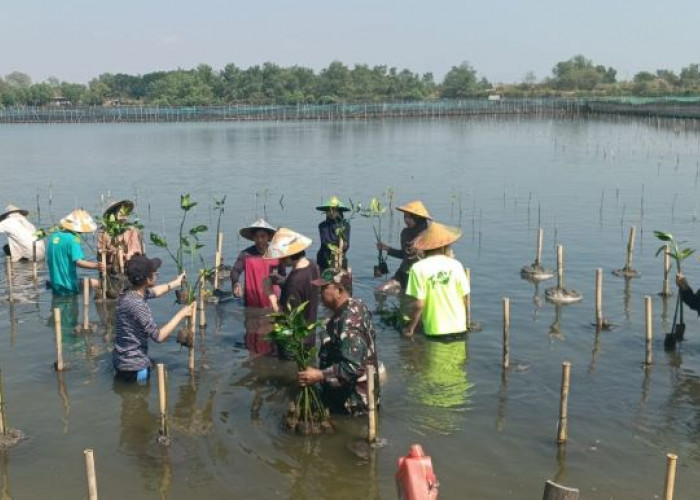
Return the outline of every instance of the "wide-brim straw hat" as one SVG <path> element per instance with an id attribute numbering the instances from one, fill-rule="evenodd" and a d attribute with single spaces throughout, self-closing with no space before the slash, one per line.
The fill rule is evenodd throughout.
<path id="1" fill-rule="evenodd" d="M 414 215 L 430 220 L 432 220 L 432 217 L 423 203 L 419 200 L 416 200 L 396 208 L 396 210 Z"/>
<path id="2" fill-rule="evenodd" d="M 4 220 L 6 218 L 10 215 L 14 213 L 19 213 L 23 215 L 23 216 L 27 216 L 29 211 L 21 209 L 11 204 L 5 208 L 5 213 L 1 214 L 0 215 L 0 221 Z"/>
<path id="3" fill-rule="evenodd" d="M 78 233 L 88 233 L 93 232 L 97 229 L 97 225 L 88 212 L 82 209 L 75 209 L 69 214 L 60 221 L 61 228 Z"/>
<path id="4" fill-rule="evenodd" d="M 105 210 L 102 217 L 106 218 L 113 214 L 116 215 L 121 211 L 127 216 L 132 213 L 135 205 L 133 201 L 126 199 L 125 200 L 115 201 L 110 203 Z"/>
<path id="5" fill-rule="evenodd" d="M 345 206 L 339 198 L 335 196 L 331 196 L 323 204 L 316 207 L 316 210 L 321 211 L 329 211 L 330 209 L 334 209 L 340 212 L 346 212 L 351 209 Z"/>
<path id="6" fill-rule="evenodd" d="M 276 233 L 277 229 L 271 225 L 266 221 L 262 217 L 248 226 L 240 229 L 239 234 L 245 239 L 253 241 L 253 236 L 256 231 L 261 229 L 266 231 L 272 236 Z"/>
<path id="7" fill-rule="evenodd" d="M 425 251 L 441 248 L 452 244 L 460 238 L 462 234 L 462 230 L 458 228 L 449 226 L 437 222 L 433 222 L 413 240 L 412 245 L 414 249 Z"/>
<path id="8" fill-rule="evenodd" d="M 287 228 L 279 228 L 273 237 L 263 257 L 265 259 L 279 259 L 291 256 L 303 251 L 310 247 L 312 243 L 311 239 Z"/>

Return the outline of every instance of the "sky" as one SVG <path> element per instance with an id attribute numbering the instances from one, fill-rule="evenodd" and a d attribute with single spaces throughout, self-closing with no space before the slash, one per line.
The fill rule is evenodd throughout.
<path id="1" fill-rule="evenodd" d="M 677 72 L 687 64 L 700 62 L 700 1 L 684 0 L 622 2 L 614 0 L 567 1 L 465 0 L 342 0 L 263 0 L 242 2 L 237 0 L 203 0 L 184 2 L 173 0 L 123 0 L 115 3 L 96 0 L 0 0 L 0 77 L 16 70 L 30 75 L 35 82 L 53 76 L 62 81 L 85 83 L 102 73 L 144 74 L 152 71 L 194 67 L 202 62 L 220 70 L 228 62 L 244 68 L 269 61 L 284 66 L 298 65 L 320 70 L 336 59 L 346 64 L 388 65 L 420 73 L 431 72 L 440 80 L 451 67 L 466 61 L 491 82 L 520 82 L 531 70 L 539 80 L 551 75 L 552 66 L 577 54 L 618 70 L 618 79 L 630 79 L 641 70 L 671 69 Z"/>

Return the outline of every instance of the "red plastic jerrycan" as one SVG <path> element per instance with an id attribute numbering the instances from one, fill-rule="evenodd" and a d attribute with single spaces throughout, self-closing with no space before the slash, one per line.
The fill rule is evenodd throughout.
<path id="1" fill-rule="evenodd" d="M 433 470 L 431 458 L 425 455 L 420 444 L 415 444 L 410 447 L 409 454 L 405 457 L 400 457 L 397 463 L 398 469 L 395 477 L 399 500 L 436 500 L 438 497 L 438 488 L 439 484 Z"/>

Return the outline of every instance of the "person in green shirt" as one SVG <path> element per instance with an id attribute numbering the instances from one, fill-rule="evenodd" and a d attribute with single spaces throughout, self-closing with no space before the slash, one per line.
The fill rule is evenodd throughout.
<path id="1" fill-rule="evenodd" d="M 57 295 L 71 295 L 80 293 L 80 285 L 77 274 L 77 267 L 88 269 L 96 269 L 104 273 L 102 263 L 85 260 L 81 245 L 81 234 L 95 231 L 97 227 L 91 216 L 85 211 L 81 209 L 76 209 L 60 221 L 60 229 L 49 235 L 46 247 L 46 256 L 49 274 L 49 282 L 52 292 Z M 99 288 L 99 282 L 91 279 L 91 288 Z"/>
<path id="2" fill-rule="evenodd" d="M 466 309 L 466 299 L 471 290 L 463 265 L 453 257 L 450 245 L 462 237 L 460 229 L 434 222 L 413 241 L 413 248 L 424 252 L 425 258 L 415 263 L 410 269 L 406 294 L 414 298 L 415 302 L 410 321 L 403 334 L 412 336 L 421 318 L 425 336 L 445 338 L 462 336 L 467 330 Z"/>

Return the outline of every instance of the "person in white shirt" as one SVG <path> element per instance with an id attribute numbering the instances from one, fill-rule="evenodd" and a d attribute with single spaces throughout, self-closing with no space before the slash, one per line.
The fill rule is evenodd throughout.
<path id="1" fill-rule="evenodd" d="M 8 242 L 3 248 L 5 255 L 9 257 L 13 263 L 24 259 L 29 260 L 33 260 L 35 250 L 37 260 L 43 260 L 45 255 L 45 248 L 44 241 L 37 238 L 37 228 L 26 218 L 28 211 L 20 209 L 13 205 L 8 205 L 5 210 L 5 213 L 0 214 L 0 233 L 6 233 L 8 238 Z M 36 244 L 36 250 L 33 249 Z"/>

